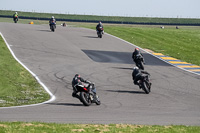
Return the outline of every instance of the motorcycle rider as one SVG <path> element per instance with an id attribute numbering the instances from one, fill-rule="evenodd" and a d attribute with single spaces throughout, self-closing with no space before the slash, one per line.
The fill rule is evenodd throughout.
<path id="1" fill-rule="evenodd" d="M 132 75 L 132 79 L 135 81 L 133 82 L 136 86 L 137 85 L 141 88 L 140 84 L 137 82 L 142 79 L 145 75 L 146 74 L 150 75 L 147 71 L 141 70 L 137 67 L 134 67 L 133 70 Z"/>
<path id="2" fill-rule="evenodd" d="M 135 48 L 135 50 L 132 54 L 132 58 L 135 63 L 137 61 L 136 58 L 137 55 L 141 55 L 142 59 L 142 61 L 145 65 L 145 62 L 142 54 L 139 49 L 140 48 Z"/>
<path id="3" fill-rule="evenodd" d="M 55 29 L 56 27 L 56 19 L 54 17 L 53 15 L 49 21 L 49 25 L 51 28 L 51 25 L 54 21 L 55 23 Z"/>
<path id="4" fill-rule="evenodd" d="M 72 96 L 78 98 L 80 97 L 77 95 L 78 91 L 74 86 L 77 85 L 84 85 L 84 83 L 91 84 L 91 82 L 87 80 L 85 80 L 78 74 L 76 74 L 73 79 L 72 82 L 73 91 Z M 88 85 L 88 87 L 89 87 L 89 86 Z"/>
<path id="5" fill-rule="evenodd" d="M 99 28 L 102 27 L 103 28 L 103 24 L 101 22 L 100 20 L 96 27 L 96 31 L 99 32 Z M 102 34 L 104 34 L 104 30 L 102 32 Z"/>
<path id="6" fill-rule="evenodd" d="M 16 11 L 13 15 L 13 20 L 14 22 L 16 18 L 18 22 L 18 13 Z"/>

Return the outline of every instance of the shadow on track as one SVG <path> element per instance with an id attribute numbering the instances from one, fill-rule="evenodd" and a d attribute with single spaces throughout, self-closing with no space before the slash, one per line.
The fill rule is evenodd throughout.
<path id="1" fill-rule="evenodd" d="M 45 104 L 56 105 L 69 106 L 83 106 L 83 104 L 79 104 L 69 103 L 47 103 Z"/>
<path id="2" fill-rule="evenodd" d="M 112 92 L 123 93 L 127 93 L 140 94 L 145 94 L 145 92 L 139 91 L 133 91 L 119 90 L 107 90 L 105 91 Z"/>
<path id="3" fill-rule="evenodd" d="M 130 68 L 120 67 L 111 67 L 117 69 L 130 70 L 131 70 L 132 72 L 133 68 Z M 133 67 L 134 67 L 134 66 L 133 65 Z"/>
<path id="4" fill-rule="evenodd" d="M 82 49 L 83 52 L 90 58 L 94 61 L 96 62 L 109 63 L 114 63 L 129 64 L 133 64 L 133 65 L 135 64 L 132 59 L 132 52 L 126 52 L 110 51 L 102 51 L 92 50 L 88 50 Z M 171 65 L 151 55 L 147 53 L 143 53 L 144 58 L 146 63 L 145 64 L 145 65 L 160 66 L 171 66 Z"/>
<path id="5" fill-rule="evenodd" d="M 37 30 L 40 31 L 49 32 L 53 32 L 52 31 L 48 30 Z"/>
<path id="6" fill-rule="evenodd" d="M 99 37 L 93 36 L 84 36 L 82 37 L 93 38 L 97 38 Z"/>

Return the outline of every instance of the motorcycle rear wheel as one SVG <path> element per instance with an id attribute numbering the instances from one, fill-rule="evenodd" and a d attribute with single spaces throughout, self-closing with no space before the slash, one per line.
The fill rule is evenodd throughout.
<path id="1" fill-rule="evenodd" d="M 150 86 L 148 82 L 146 81 L 145 80 L 142 84 L 142 89 L 146 92 L 144 93 L 149 94 L 150 92 Z"/>
<path id="2" fill-rule="evenodd" d="M 142 61 L 138 62 L 136 65 L 139 69 L 144 70 L 144 66 Z"/>
<path id="3" fill-rule="evenodd" d="M 101 102 L 96 94 L 96 105 L 100 105 L 101 103 Z"/>
<path id="4" fill-rule="evenodd" d="M 92 102 L 91 101 L 90 97 L 88 96 L 90 95 L 85 92 L 80 92 L 80 99 L 85 106 L 90 106 Z"/>

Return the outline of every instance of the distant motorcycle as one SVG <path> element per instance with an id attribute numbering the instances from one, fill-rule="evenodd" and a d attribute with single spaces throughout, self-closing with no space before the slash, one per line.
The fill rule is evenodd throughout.
<path id="1" fill-rule="evenodd" d="M 138 81 L 139 85 L 144 91 L 146 94 L 149 94 L 151 90 L 151 85 L 152 83 L 150 81 L 150 74 L 146 74 L 144 75 L 143 75 L 142 79 Z"/>
<path id="2" fill-rule="evenodd" d="M 14 23 L 17 23 L 18 20 L 18 16 L 14 16 L 13 21 L 14 19 Z"/>
<path id="3" fill-rule="evenodd" d="M 141 54 L 137 54 L 135 60 L 134 60 L 136 64 L 136 65 L 139 69 L 144 70 L 144 60 Z"/>
<path id="4" fill-rule="evenodd" d="M 56 28 L 56 24 L 55 21 L 53 21 L 50 23 L 50 27 L 51 31 L 53 31 L 54 32 Z"/>
<path id="5" fill-rule="evenodd" d="M 104 30 L 103 27 L 99 27 L 97 30 L 97 34 L 99 38 L 102 38 L 103 30 Z"/>
<path id="6" fill-rule="evenodd" d="M 87 87 L 82 84 L 78 84 L 74 86 L 78 91 L 80 93 L 79 96 L 80 101 L 86 106 L 90 106 L 92 103 L 96 103 L 96 105 L 100 105 L 101 103 L 97 94 L 96 93 L 96 88 L 94 84 L 95 83 L 89 83 Z"/>

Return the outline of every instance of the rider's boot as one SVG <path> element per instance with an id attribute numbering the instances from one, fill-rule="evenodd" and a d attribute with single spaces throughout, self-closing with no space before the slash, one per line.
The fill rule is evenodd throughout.
<path id="1" fill-rule="evenodd" d="M 79 100 L 79 95 L 76 94 L 78 93 L 74 91 L 72 94 L 72 97 L 78 98 Z"/>

